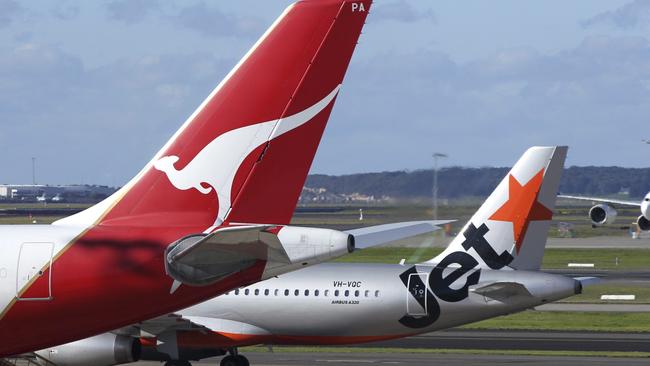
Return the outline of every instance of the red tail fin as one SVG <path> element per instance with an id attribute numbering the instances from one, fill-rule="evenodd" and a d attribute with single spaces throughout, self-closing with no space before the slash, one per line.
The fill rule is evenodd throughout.
<path id="1" fill-rule="evenodd" d="M 144 170 L 117 194 L 95 208 L 62 222 L 91 224 L 100 221 L 106 223 L 127 221 L 131 224 L 148 225 L 210 226 L 224 222 L 238 222 L 283 224 L 289 222 L 365 20 L 371 1 L 323 0 L 298 2 L 289 7 Z"/>

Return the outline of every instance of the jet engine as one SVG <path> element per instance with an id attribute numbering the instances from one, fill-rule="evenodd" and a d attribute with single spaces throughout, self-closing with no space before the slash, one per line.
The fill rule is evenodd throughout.
<path id="1" fill-rule="evenodd" d="M 647 219 L 644 215 L 640 215 L 637 220 L 637 224 L 640 230 L 643 231 L 650 231 L 650 220 Z"/>
<path id="2" fill-rule="evenodd" d="M 617 212 L 614 208 L 606 204 L 599 204 L 592 207 L 589 211 L 589 216 L 592 222 L 592 226 L 599 226 L 607 224 L 612 224 L 616 221 Z"/>
<path id="3" fill-rule="evenodd" d="M 109 333 L 105 333 L 97 336 L 35 352 L 37 355 L 58 366 L 84 366 L 88 365 L 99 366 L 108 366 L 136 362 L 140 360 L 142 347 L 140 341 L 136 338 Z"/>

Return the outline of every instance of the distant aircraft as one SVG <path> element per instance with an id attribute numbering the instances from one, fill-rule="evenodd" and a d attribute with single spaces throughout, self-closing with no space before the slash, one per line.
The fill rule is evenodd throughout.
<path id="1" fill-rule="evenodd" d="M 0 226 L 0 357 L 10 356 L 80 339 L 179 310 L 239 287 L 347 253 L 354 239 L 350 234 L 334 230 L 288 226 L 308 172 L 369 10 L 371 0 L 300 1 L 287 9 L 139 174 L 115 194 L 92 208 L 49 225 Z"/>
<path id="2" fill-rule="evenodd" d="M 120 355 L 137 352 L 141 359 L 167 361 L 166 366 L 190 365 L 189 361 L 228 354 L 221 362 L 221 366 L 248 366 L 248 360 L 236 351 L 238 347 L 257 344 L 340 345 L 400 338 L 447 328 L 524 310 L 580 293 L 582 288 L 582 280 L 539 272 L 567 147 L 534 147 L 527 151 L 445 251 L 430 261 L 416 265 L 335 263 L 318 265 L 242 288 L 179 312 L 92 338 L 37 352 L 43 357 L 60 366 L 80 366 L 86 364 L 105 366 L 122 363 Z M 133 336 L 141 336 L 141 344 L 135 343 Z"/>
<path id="3" fill-rule="evenodd" d="M 641 141 L 646 144 L 650 144 L 650 140 L 645 139 L 643 140 Z"/>
<path id="4" fill-rule="evenodd" d="M 594 227 L 615 223 L 617 212 L 610 204 L 626 206 L 640 207 L 641 214 L 637 219 L 637 225 L 641 231 L 650 231 L 650 193 L 649 191 L 641 202 L 628 201 L 602 198 L 565 195 L 559 195 L 558 197 L 577 200 L 597 202 L 603 202 L 598 204 L 597 204 L 590 209 L 588 215 L 591 220 L 593 228 Z"/>

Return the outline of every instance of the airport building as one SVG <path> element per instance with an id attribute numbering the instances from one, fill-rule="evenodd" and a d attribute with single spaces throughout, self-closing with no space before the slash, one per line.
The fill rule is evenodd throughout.
<path id="1" fill-rule="evenodd" d="M 116 189 L 112 187 L 92 185 L 0 185 L 0 200 L 5 201 L 18 202 L 51 202 L 74 203 L 89 203 L 98 202 L 112 194 Z"/>

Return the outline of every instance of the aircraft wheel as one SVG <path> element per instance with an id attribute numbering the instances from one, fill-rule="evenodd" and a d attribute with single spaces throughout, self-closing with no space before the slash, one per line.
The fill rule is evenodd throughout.
<path id="1" fill-rule="evenodd" d="M 250 363 L 246 357 L 242 355 L 236 355 L 235 358 L 237 362 L 237 366 L 250 366 Z"/>
<path id="2" fill-rule="evenodd" d="M 239 366 L 238 359 L 234 356 L 233 356 L 230 355 L 223 358 L 220 363 L 220 366 Z"/>

